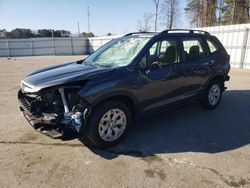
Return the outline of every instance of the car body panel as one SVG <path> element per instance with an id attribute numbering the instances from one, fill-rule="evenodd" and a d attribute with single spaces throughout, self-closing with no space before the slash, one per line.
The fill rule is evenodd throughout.
<path id="1" fill-rule="evenodd" d="M 88 103 L 87 109 L 92 109 L 97 105 L 106 100 L 119 97 L 126 98 L 132 101 L 133 106 L 130 110 L 134 112 L 133 116 L 140 117 L 145 114 L 149 114 L 153 111 L 177 104 L 190 99 L 197 98 L 204 92 L 209 82 L 215 77 L 220 76 L 223 78 L 223 82 L 229 78 L 227 76 L 230 69 L 229 56 L 222 45 L 217 41 L 221 49 L 214 53 L 210 53 L 207 45 L 204 39 L 214 36 L 189 33 L 163 33 L 159 34 L 153 33 L 146 36 L 151 38 L 134 58 L 128 66 L 118 67 L 100 67 L 92 65 L 85 65 L 84 60 L 45 68 L 33 72 L 24 78 L 22 87 L 27 87 L 21 91 L 37 92 L 44 91 L 48 88 L 67 86 L 78 86 L 79 89 L 76 95 Z M 176 39 L 180 58 L 179 62 L 170 64 L 161 69 L 149 70 L 138 69 L 138 65 L 149 49 L 155 42 L 168 38 Z M 184 49 L 181 41 L 184 38 L 199 38 L 202 42 L 203 47 L 205 50 L 205 57 L 193 61 L 187 61 L 184 56 Z M 127 37 L 133 37 L 133 35 L 128 35 Z"/>
<path id="2" fill-rule="evenodd" d="M 42 69 L 39 70 L 30 74 L 23 79 L 24 83 L 25 83 L 31 87 L 33 87 L 33 86 L 37 88 L 42 89 L 72 82 L 78 81 L 85 80 L 95 77 L 94 79 L 105 77 L 107 77 L 107 75 L 113 71 L 113 69 L 107 68 L 99 68 L 89 65 L 79 64 L 75 62 L 71 62 L 73 63 L 69 63 L 61 65 L 49 67 Z"/>

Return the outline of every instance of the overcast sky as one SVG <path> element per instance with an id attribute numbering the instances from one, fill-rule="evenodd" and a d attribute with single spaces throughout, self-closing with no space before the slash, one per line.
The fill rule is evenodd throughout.
<path id="1" fill-rule="evenodd" d="M 137 30 L 136 29 L 137 21 L 142 18 L 144 12 L 154 12 L 154 6 L 151 0 L 0 0 L 0 29 L 5 29 L 9 31 L 16 28 L 29 28 L 33 30 L 42 29 L 62 29 L 71 31 L 73 33 L 77 33 L 77 22 L 79 21 L 81 32 L 85 32 L 88 30 L 87 19 L 87 6 L 90 6 L 90 22 L 91 32 L 98 35 L 104 35 L 110 32 L 114 34 L 121 34 Z M 184 12 L 184 8 L 186 5 L 186 0 L 180 0 L 180 22 L 179 27 L 186 27 L 187 23 L 186 16 Z"/>

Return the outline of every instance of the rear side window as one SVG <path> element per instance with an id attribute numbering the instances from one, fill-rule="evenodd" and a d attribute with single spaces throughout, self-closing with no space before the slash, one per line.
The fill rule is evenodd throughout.
<path id="1" fill-rule="evenodd" d="M 194 60 L 198 59 L 202 57 L 204 57 L 204 51 L 200 40 L 198 39 L 184 39 L 183 42 L 184 52 L 185 60 Z"/>
<path id="2" fill-rule="evenodd" d="M 213 53 L 219 50 L 219 48 L 216 44 L 215 42 L 210 39 L 208 39 L 206 40 L 211 54 L 212 53 Z"/>

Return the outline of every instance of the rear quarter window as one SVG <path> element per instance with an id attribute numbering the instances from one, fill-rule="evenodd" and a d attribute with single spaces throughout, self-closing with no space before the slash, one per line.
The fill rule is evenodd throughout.
<path id="1" fill-rule="evenodd" d="M 207 44 L 211 54 L 212 53 L 213 53 L 219 50 L 219 46 L 212 40 L 210 39 L 206 39 Z"/>

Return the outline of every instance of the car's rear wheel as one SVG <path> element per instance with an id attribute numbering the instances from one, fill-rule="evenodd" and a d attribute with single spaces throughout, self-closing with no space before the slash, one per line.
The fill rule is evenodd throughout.
<path id="1" fill-rule="evenodd" d="M 87 135 L 89 139 L 95 146 L 100 147 L 109 147 L 114 145 L 120 142 L 125 136 L 131 124 L 131 114 L 129 110 L 126 105 L 118 101 L 108 101 L 100 105 L 95 109 L 92 112 L 89 118 L 88 124 L 87 127 Z"/>
<path id="2" fill-rule="evenodd" d="M 221 100 L 222 95 L 223 83 L 219 80 L 213 80 L 208 86 L 205 92 L 205 95 L 201 102 L 202 106 L 207 109 L 209 109 L 211 110 L 216 108 L 219 104 Z"/>

